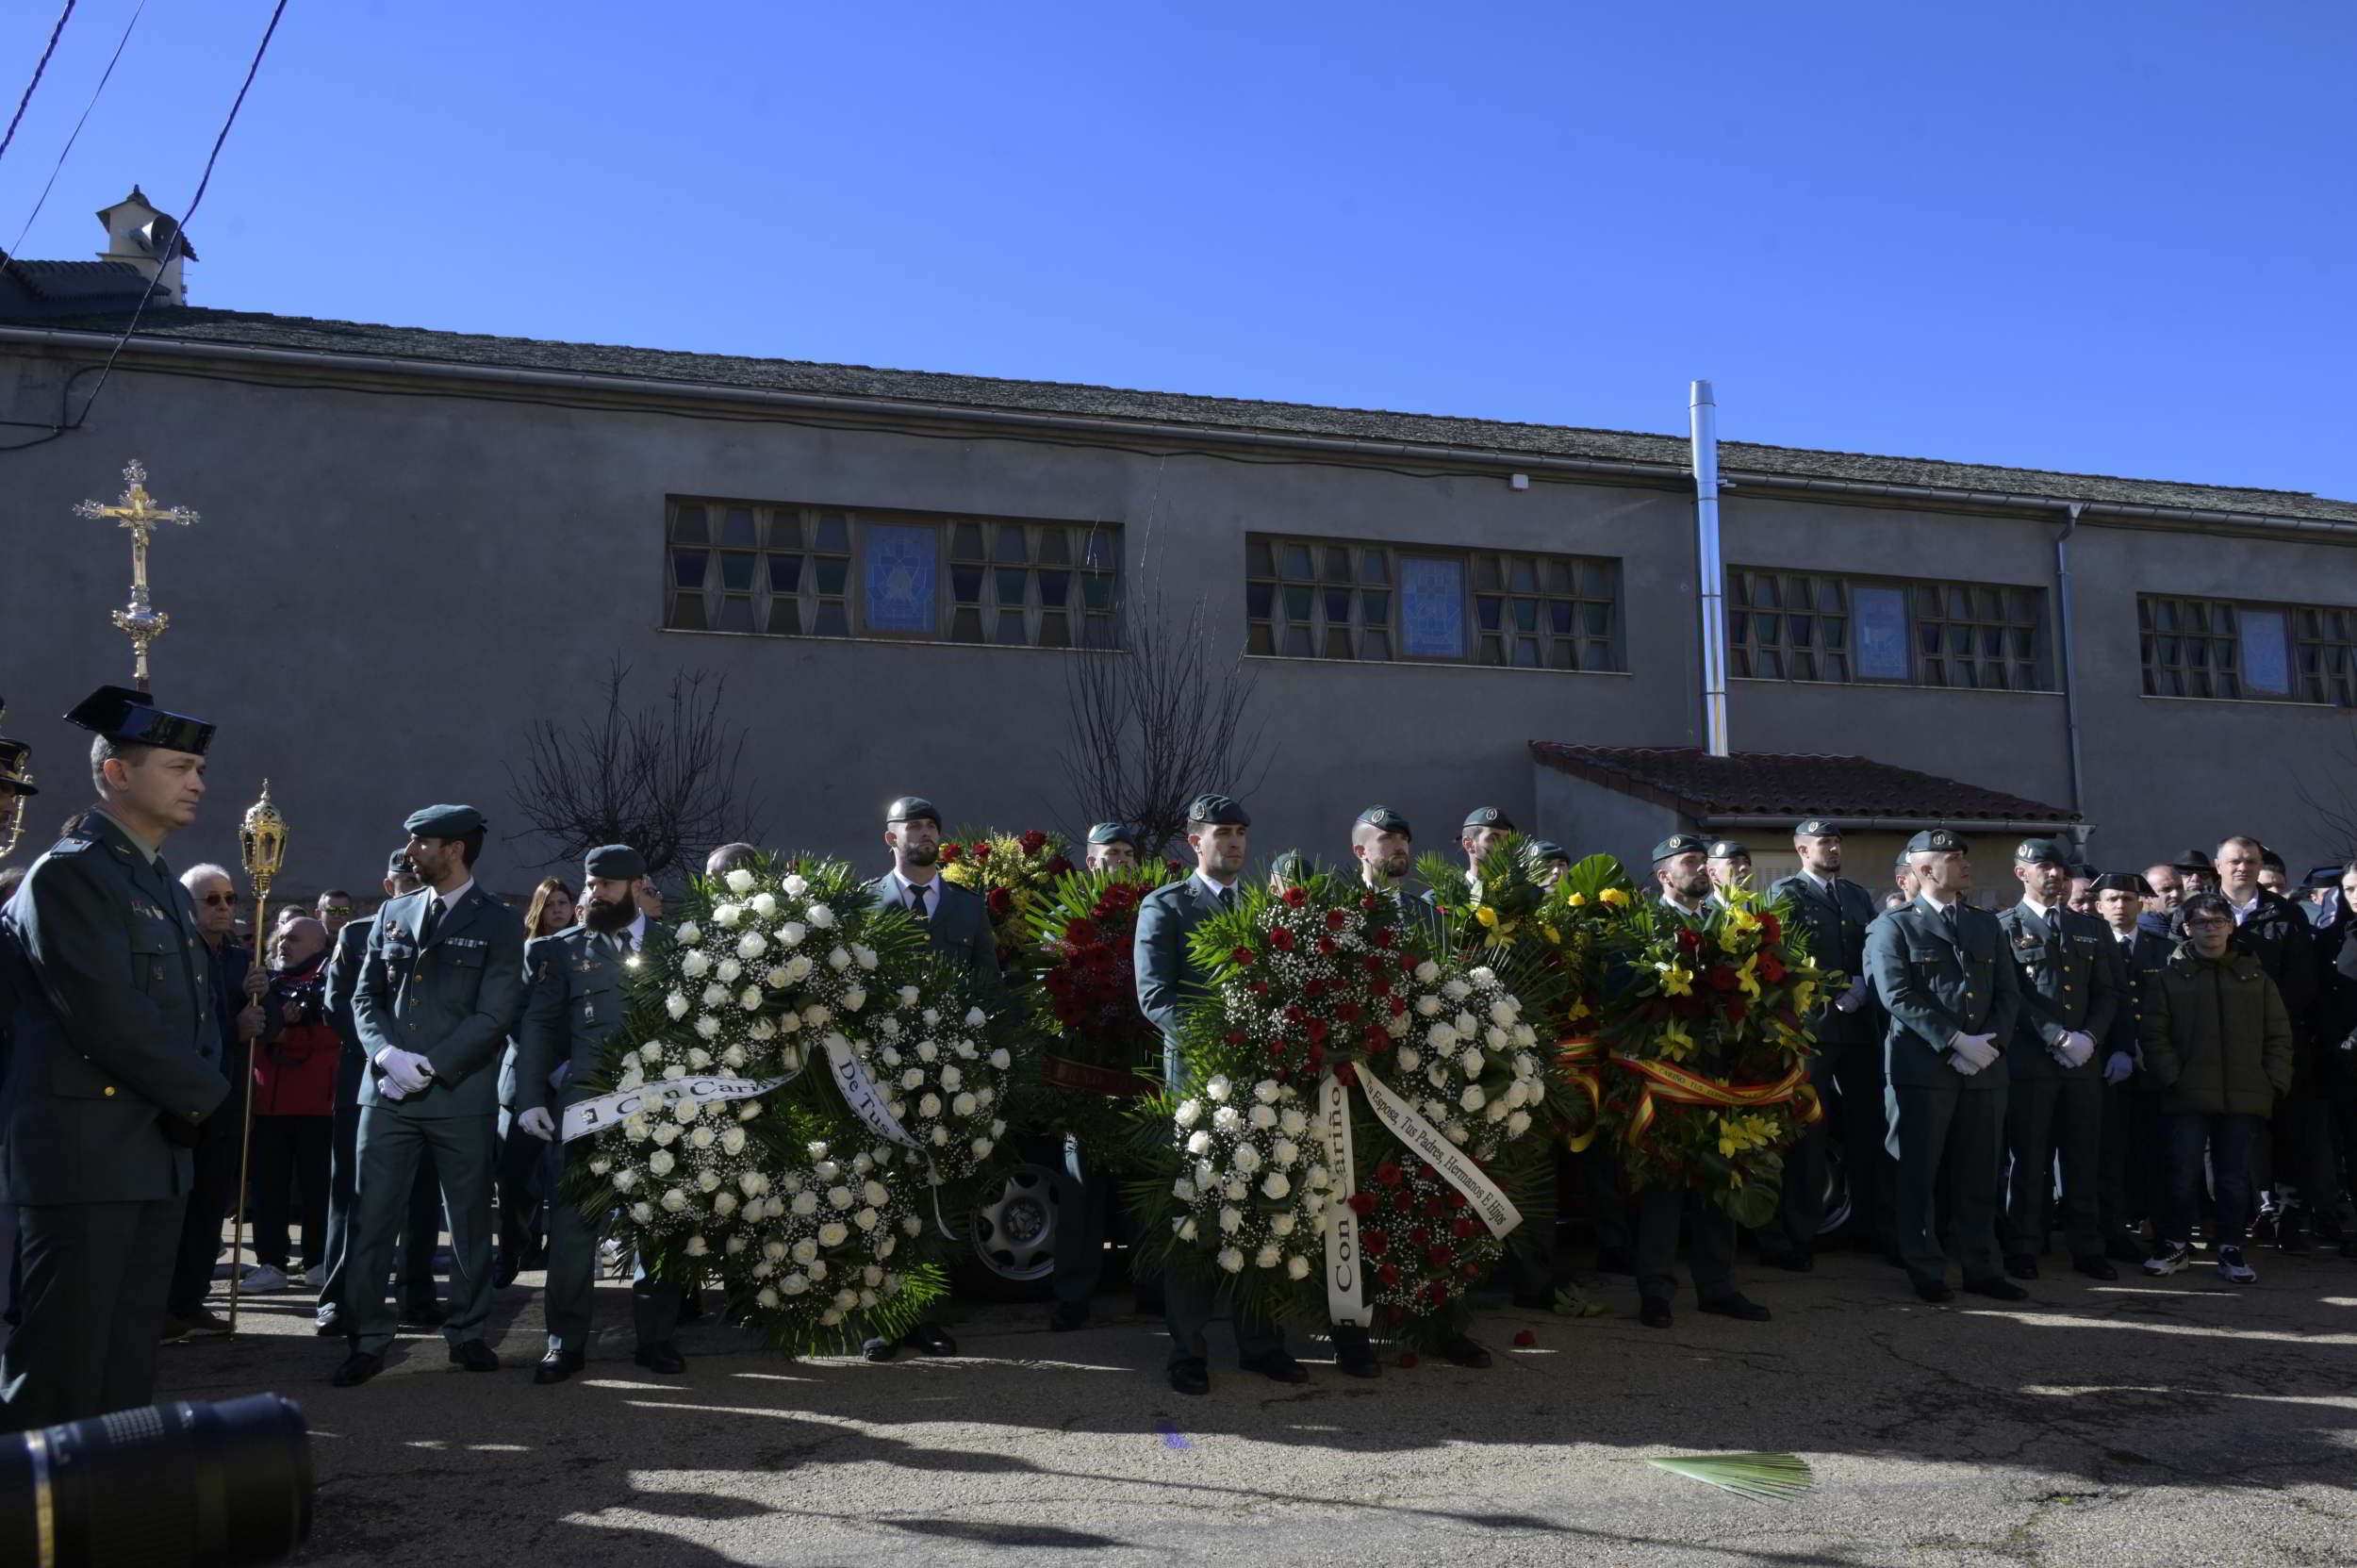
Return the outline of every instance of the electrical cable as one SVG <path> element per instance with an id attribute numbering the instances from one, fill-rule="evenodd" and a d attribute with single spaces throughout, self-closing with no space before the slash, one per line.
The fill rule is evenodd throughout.
<path id="1" fill-rule="evenodd" d="M 139 0 L 107 66 L 66 142 L 28 217 L 5 254 L 14 259 L 46 202 L 61 171 L 124 51 L 130 37 L 143 12 L 146 0 Z"/>
<path id="2" fill-rule="evenodd" d="M 64 29 L 75 8 L 76 0 L 66 0 L 5 134 L 0 136 L 0 157 L 4 157 L 25 116 L 34 93 L 41 82 Z"/>

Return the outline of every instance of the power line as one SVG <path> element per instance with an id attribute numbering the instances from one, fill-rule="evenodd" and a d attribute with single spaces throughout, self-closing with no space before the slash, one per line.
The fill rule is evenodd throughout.
<path id="1" fill-rule="evenodd" d="M 16 256 L 46 201 L 85 124 L 109 80 L 143 11 L 146 0 L 139 0 L 108 62 L 65 144 L 27 219 L 6 254 L 9 258 Z"/>
<path id="2" fill-rule="evenodd" d="M 161 277 L 182 247 L 187 225 L 202 205 L 219 157 L 252 86 L 288 2 L 276 0 L 272 16 L 208 156 L 200 181 L 186 211 L 176 223 L 129 320 L 105 363 L 96 385 L 71 426 L 78 429 L 106 386 L 116 361 L 136 328 Z"/>
<path id="3" fill-rule="evenodd" d="M 76 0 L 67 0 L 58 17 L 5 134 L 0 136 L 0 157 L 4 157 L 24 117 L 68 22 L 75 8 Z"/>

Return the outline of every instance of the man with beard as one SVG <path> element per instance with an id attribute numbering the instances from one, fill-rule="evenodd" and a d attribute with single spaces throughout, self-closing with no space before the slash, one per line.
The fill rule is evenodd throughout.
<path id="1" fill-rule="evenodd" d="M 1994 916 L 1968 905 L 1971 878 L 1967 841 L 1950 829 L 1919 832 L 1906 845 L 1920 891 L 1913 902 L 1881 915 L 1867 933 L 1865 966 L 1887 1017 L 1885 1055 L 1891 1148 L 1897 1162 L 1897 1225 L 1901 1259 L 1920 1297 L 1936 1303 L 1953 1299 L 1936 1213 L 1943 1172 L 1955 1244 L 1966 1290 L 2000 1300 L 2022 1300 L 2027 1293 L 2005 1278 L 1997 1237 L 2007 1080 L 2003 1050 L 2019 1007 L 2016 972 Z"/>
<path id="2" fill-rule="evenodd" d="M 1673 1321 L 1672 1302 L 1676 1288 L 1674 1263 L 1682 1224 L 1687 1233 L 1689 1268 L 1700 1311 L 1744 1321 L 1766 1321 L 1770 1310 L 1743 1296 L 1733 1280 L 1735 1225 L 1729 1213 L 1682 1181 L 1646 1185 L 1634 1194 L 1635 1270 L 1640 1296 L 1640 1319 L 1647 1328 L 1667 1329 Z M 1700 926 L 1707 917 L 1713 884 L 1707 867 L 1706 841 L 1692 834 L 1676 834 L 1654 847 L 1653 867 L 1663 918 Z M 1721 1073 L 1724 1065 L 1704 1054 L 1684 1065 L 1706 1077 Z"/>
<path id="3" fill-rule="evenodd" d="M 2063 1230 L 2076 1271 L 2102 1281 L 2118 1278 L 2103 1248 L 2099 1195 L 2104 1068 L 2096 1059 L 2116 1022 L 2118 966 L 2101 921 L 2062 907 L 2072 880 L 2066 855 L 2054 840 L 2023 840 L 2015 850 L 2015 873 L 2023 892 L 2019 901 L 1996 916 L 2017 973 L 2019 1006 L 2006 1055 L 2008 1083 L 2005 1137 L 2012 1163 L 2005 1231 L 2005 1266 L 2015 1279 L 2035 1279 L 2052 1227 L 2052 1197 L 2057 1152 L 2061 1164 Z"/>
<path id="4" fill-rule="evenodd" d="M 1831 1123 L 1838 1128 L 1852 1227 L 1862 1246 L 1894 1255 L 1890 1172 L 1887 1153 L 1880 1023 L 1864 966 L 1865 933 L 1879 913 L 1865 888 L 1842 878 L 1842 834 L 1835 822 L 1814 817 L 1796 827 L 1792 843 L 1801 869 L 1769 888 L 1770 903 L 1785 907 L 1808 934 L 1812 961 L 1821 969 L 1839 971 L 1843 981 L 1827 993 L 1811 1023 L 1818 1053 L 1811 1063 L 1811 1080 L 1833 1108 Z M 1807 1272 L 1823 1213 L 1827 1121 L 1807 1127 L 1786 1154 L 1778 1217 L 1756 1234 L 1762 1261 L 1782 1268 Z"/>
<path id="5" fill-rule="evenodd" d="M 867 893 L 880 903 L 902 907 L 925 929 L 930 950 L 963 970 L 974 983 L 977 999 L 988 1010 L 996 1012 L 1004 1002 L 1004 990 L 987 906 L 982 898 L 938 876 L 941 819 L 937 807 L 923 798 L 904 795 L 887 806 L 883 840 L 894 858 L 894 870 L 867 884 Z M 923 1322 L 895 1340 L 874 1337 L 863 1345 L 863 1356 L 871 1362 L 889 1362 L 903 1347 L 933 1355 L 957 1355 L 957 1343 L 939 1323 Z"/>
<path id="6" fill-rule="evenodd" d="M 350 1353 L 332 1377 L 337 1387 L 357 1387 L 382 1371 L 397 1323 L 385 1296 L 395 1241 L 406 1221 L 410 1190 L 420 1160 L 431 1148 L 453 1241 L 452 1311 L 443 1328 L 451 1362 L 472 1373 L 497 1370 L 500 1362 L 484 1339 L 493 1294 L 492 1184 L 496 1152 L 498 1064 L 521 1008 L 524 944 L 519 916 L 477 885 L 472 867 L 485 841 L 486 822 L 471 806 L 437 804 L 408 817 L 406 852 L 426 886 L 386 906 L 371 928 L 353 1012 L 369 1067 L 360 1091 L 357 1197 L 345 1291 Z"/>
<path id="7" fill-rule="evenodd" d="M 585 1086 L 623 1020 L 632 975 L 645 961 L 650 945 L 668 938 L 640 912 L 635 885 L 647 876 L 644 857 L 627 844 L 590 850 L 584 859 L 581 923 L 529 944 L 524 957 L 530 986 L 517 1062 L 518 1127 L 534 1137 L 555 1140 L 564 1110 L 593 1096 Z M 599 1240 L 575 1205 L 561 1200 L 552 1206 L 546 1295 L 547 1348 L 534 1374 L 535 1384 L 556 1385 L 583 1369 L 592 1312 Z M 684 1296 L 679 1282 L 649 1275 L 642 1258 L 634 1274 L 633 1303 L 636 1365 L 663 1376 L 680 1375 L 687 1364 L 672 1341 Z M 567 1147 L 567 1163 L 589 1157 L 586 1140 Z"/>
<path id="8" fill-rule="evenodd" d="M 1497 845 L 1512 835 L 1518 830 L 1502 810 L 1492 806 L 1483 806 L 1469 813 L 1460 831 L 1460 849 L 1466 857 L 1469 877 L 1476 876 L 1480 861 Z"/>
<path id="9" fill-rule="evenodd" d="M 144 693 L 106 685 L 69 712 L 66 721 L 93 734 L 90 767 L 98 803 L 36 862 L 0 916 L 0 959 L 16 1009 L 11 1025 L 11 1098 L 0 1128 L 0 1198 L 17 1211 L 21 1319 L 0 1355 L 0 1428 L 23 1431 L 151 1404 L 157 1337 L 204 1121 L 227 1096 L 209 956 L 189 897 L 159 855 L 164 838 L 193 822 L 203 794 L 211 724 L 157 708 Z"/>
<path id="10" fill-rule="evenodd" d="M 1205 995 L 1205 977 L 1191 949 L 1190 936 L 1205 920 L 1238 907 L 1250 817 L 1240 802 L 1221 794 L 1205 794 L 1190 804 L 1186 837 L 1197 864 L 1190 877 L 1154 889 L 1140 902 L 1133 944 L 1133 964 L 1141 1011 L 1163 1034 L 1165 1081 L 1174 1098 L 1191 1089 L 1178 1045 L 1185 1007 Z M 1164 1279 L 1165 1316 L 1170 1337 L 1168 1378 L 1173 1391 L 1195 1396 L 1210 1392 L 1205 1334 L 1217 1294 L 1212 1282 L 1191 1269 L 1173 1268 Z M 1288 1385 L 1308 1381 L 1309 1371 L 1286 1352 L 1281 1328 L 1238 1305 L 1233 1323 L 1241 1367 Z M 1362 1328 L 1347 1339 L 1338 1327 L 1335 1339 L 1341 1369 L 1357 1376 L 1373 1378 L 1380 1373 Z"/>

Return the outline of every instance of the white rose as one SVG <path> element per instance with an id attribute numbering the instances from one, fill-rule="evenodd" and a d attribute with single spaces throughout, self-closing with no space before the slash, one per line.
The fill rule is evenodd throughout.
<path id="1" fill-rule="evenodd" d="M 808 891 L 809 884 L 806 880 L 798 874 L 789 873 L 784 879 L 783 883 L 783 891 L 790 897 L 799 899 Z"/>
<path id="2" fill-rule="evenodd" d="M 721 1031 L 720 1021 L 715 1016 L 707 1014 L 699 1016 L 694 1026 L 695 1032 L 701 1038 L 707 1040 L 716 1039 Z"/>
<path id="3" fill-rule="evenodd" d="M 717 982 L 706 983 L 700 994 L 700 1000 L 706 1009 L 720 1006 L 730 999 L 730 992 Z"/>
<path id="4" fill-rule="evenodd" d="M 974 1114 L 977 1108 L 975 1098 L 971 1093 L 959 1093 L 951 1102 L 952 1113 L 961 1117 L 968 1117 Z"/>
<path id="5" fill-rule="evenodd" d="M 1418 965 L 1414 972 L 1414 977 L 1418 982 L 1428 984 L 1440 979 L 1441 971 L 1437 964 L 1429 960 L 1426 960 Z"/>
<path id="6" fill-rule="evenodd" d="M 735 1196 L 725 1191 L 721 1191 L 713 1197 L 714 1213 L 724 1218 L 733 1214 L 738 1207 L 738 1200 Z M 732 1250 L 735 1249 L 736 1240 L 733 1238 L 731 1243 Z"/>
<path id="7" fill-rule="evenodd" d="M 634 1222 L 643 1227 L 651 1223 L 653 1216 L 653 1210 L 648 1203 L 641 1201 L 633 1204 L 630 1211 Z"/>
<path id="8" fill-rule="evenodd" d="M 1484 1115 L 1487 1121 L 1493 1123 L 1502 1122 L 1510 1114 L 1512 1109 L 1504 1098 L 1492 1098 L 1484 1109 Z"/>
<path id="9" fill-rule="evenodd" d="M 1227 1272 L 1240 1273 L 1244 1265 L 1244 1255 L 1240 1249 L 1232 1246 L 1222 1249 L 1219 1253 L 1217 1259 L 1220 1267 Z"/>
<path id="10" fill-rule="evenodd" d="M 938 1060 L 940 1053 L 938 1045 L 931 1040 L 924 1040 L 919 1042 L 915 1048 L 916 1053 L 921 1061 L 930 1064 Z"/>
<path id="11" fill-rule="evenodd" d="M 1467 1143 L 1470 1137 L 1470 1131 L 1462 1122 L 1450 1121 L 1445 1128 L 1446 1135 L 1454 1142 L 1459 1145 Z"/>
<path id="12" fill-rule="evenodd" d="M 1478 1076 L 1484 1066 L 1484 1055 L 1478 1048 L 1469 1048 L 1458 1058 L 1459 1070 L 1467 1076 L 1474 1077 Z"/>
<path id="13" fill-rule="evenodd" d="M 1279 1122 L 1280 1128 L 1288 1136 L 1298 1137 L 1306 1131 L 1308 1124 L 1307 1114 L 1298 1109 L 1289 1107 L 1280 1112 Z"/>
<path id="14" fill-rule="evenodd" d="M 1244 1128 L 1244 1115 L 1234 1105 L 1224 1105 L 1213 1114 L 1212 1124 L 1218 1131 L 1231 1134 L 1239 1132 Z"/>
<path id="15" fill-rule="evenodd" d="M 1011 1054 L 1005 1048 L 994 1048 L 989 1057 L 991 1067 L 1000 1071 L 1008 1070 L 1011 1065 Z"/>
<path id="16" fill-rule="evenodd" d="M 987 1014 L 978 1006 L 970 1007 L 964 1019 L 965 1026 L 972 1029 L 980 1029 L 985 1027 L 988 1021 Z"/>
<path id="17" fill-rule="evenodd" d="M 701 942 L 703 933 L 697 923 L 691 920 L 681 923 L 675 930 L 674 934 L 677 944 L 683 947 L 692 947 Z"/>
<path id="18" fill-rule="evenodd" d="M 744 975 L 744 967 L 735 958 L 725 958 L 717 965 L 714 971 L 715 978 L 723 984 L 732 985 Z"/>
<path id="19" fill-rule="evenodd" d="M 726 928 L 733 928 L 741 919 L 743 913 L 742 906 L 733 903 L 723 903 L 714 907 L 713 917 L 717 924 Z"/>
<path id="20" fill-rule="evenodd" d="M 778 1288 L 786 1296 L 791 1296 L 806 1294 L 810 1287 L 808 1278 L 799 1272 L 788 1273 Z"/>
<path id="21" fill-rule="evenodd" d="M 723 1051 L 719 1059 L 722 1065 L 731 1070 L 742 1069 L 748 1059 L 747 1054 L 742 1046 L 733 1044 Z"/>
<path id="22" fill-rule="evenodd" d="M 1431 995 L 1427 994 L 1418 998 L 1414 1004 L 1414 1010 L 1418 1015 L 1428 1018 L 1437 1017 L 1441 1010 L 1440 999 Z"/>
<path id="23" fill-rule="evenodd" d="M 863 1201 L 871 1207 L 882 1207 L 889 1202 L 890 1197 L 888 1190 L 881 1183 L 873 1180 L 868 1180 L 864 1183 L 861 1195 Z"/>
<path id="24" fill-rule="evenodd" d="M 1289 1212 L 1283 1212 L 1271 1216 L 1270 1224 L 1273 1233 L 1280 1237 L 1292 1235 L 1296 1226 L 1296 1215 Z"/>
<path id="25" fill-rule="evenodd" d="M 1459 1042 L 1459 1038 L 1454 1026 L 1445 1021 L 1431 1024 L 1426 1034 L 1426 1044 L 1436 1051 L 1444 1055 L 1454 1050 Z"/>
<path id="26" fill-rule="evenodd" d="M 658 1147 L 649 1155 L 648 1169 L 656 1176 L 668 1175 L 675 1166 L 677 1159 L 667 1149 Z"/>
<path id="27" fill-rule="evenodd" d="M 1535 1046 L 1537 1042 L 1536 1032 L 1527 1023 L 1518 1023 L 1513 1026 L 1512 1035 L 1515 1046 L 1527 1049 Z"/>
<path id="28" fill-rule="evenodd" d="M 897 994 L 898 1005 L 902 1008 L 912 1008 L 916 1005 L 920 995 L 918 988 L 913 985 L 903 985 L 898 989 Z"/>
<path id="29" fill-rule="evenodd" d="M 1272 1170 L 1267 1173 L 1261 1183 L 1261 1192 L 1270 1199 L 1281 1199 L 1288 1196 L 1291 1190 L 1291 1181 L 1281 1171 Z"/>
<path id="30" fill-rule="evenodd" d="M 746 1122 L 755 1118 L 763 1113 L 763 1102 L 755 1097 L 737 1102 L 736 1114 L 740 1122 Z"/>
<path id="31" fill-rule="evenodd" d="M 1307 1260 L 1300 1256 L 1296 1255 L 1286 1259 L 1286 1273 L 1291 1279 L 1299 1280 L 1306 1279 L 1310 1271 Z"/>
<path id="32" fill-rule="evenodd" d="M 1488 1015 L 1492 1023 L 1502 1028 L 1512 1028 L 1517 1020 L 1517 1010 L 1508 1000 L 1499 999 L 1492 1004 Z"/>
<path id="33" fill-rule="evenodd" d="M 881 1217 L 877 1210 L 870 1208 L 862 1208 L 853 1214 L 853 1222 L 863 1232 L 871 1231 L 877 1227 Z"/>
<path id="34" fill-rule="evenodd" d="M 955 1090 L 961 1087 L 963 1082 L 963 1071 L 954 1065 L 943 1065 L 940 1075 L 940 1081 L 943 1087 L 948 1090 Z"/>
<path id="35" fill-rule="evenodd" d="M 1203 1107 L 1200 1101 L 1191 1098 L 1182 1101 L 1174 1113 L 1174 1119 L 1180 1128 L 1193 1128 L 1202 1118 Z"/>
<path id="36" fill-rule="evenodd" d="M 688 979 L 701 979 L 710 971 L 712 965 L 710 958 L 701 950 L 689 950 L 682 960 L 682 971 Z"/>
<path id="37" fill-rule="evenodd" d="M 1526 1132 L 1531 1125 L 1532 1118 L 1528 1113 L 1517 1110 L 1510 1113 L 1507 1119 L 1507 1126 L 1509 1136 L 1519 1138 Z"/>
<path id="38" fill-rule="evenodd" d="M 1215 1076 L 1205 1084 L 1205 1092 L 1209 1098 L 1217 1102 L 1226 1102 L 1230 1097 L 1232 1086 L 1228 1077 L 1224 1074 Z"/>
<path id="39" fill-rule="evenodd" d="M 685 1250 L 687 1255 L 693 1257 L 701 1257 L 708 1255 L 709 1247 L 705 1237 L 700 1233 L 689 1238 Z"/>
<path id="40" fill-rule="evenodd" d="M 842 1005 L 847 1012 L 858 1012 L 864 1008 L 867 999 L 867 994 L 863 987 L 854 985 L 846 989 L 842 997 Z"/>
<path id="41" fill-rule="evenodd" d="M 791 1200 L 790 1209 L 795 1215 L 806 1218 L 816 1214 L 818 1204 L 818 1197 L 815 1193 L 804 1191 L 796 1194 Z"/>
<path id="42" fill-rule="evenodd" d="M 675 1021 L 683 1018 L 688 1010 L 690 1005 L 686 997 L 678 991 L 672 991 L 667 995 L 665 1004 L 668 1015 Z"/>
<path id="43" fill-rule="evenodd" d="M 668 1081 L 682 1080 L 688 1070 L 684 1064 L 674 1064 L 665 1068 L 662 1075 L 663 1079 Z"/>
<path id="44" fill-rule="evenodd" d="M 822 1246 L 831 1248 L 842 1245 L 849 1235 L 849 1230 L 843 1222 L 830 1221 L 819 1227 L 818 1239 Z"/>
<path id="45" fill-rule="evenodd" d="M 1452 1001 L 1460 1001 L 1470 995 L 1472 987 L 1463 980 L 1459 978 L 1452 978 L 1443 983 L 1442 987 L 1442 994 Z"/>
<path id="46" fill-rule="evenodd" d="M 766 1017 L 753 1019 L 748 1030 L 749 1037 L 756 1041 L 766 1042 L 776 1037 L 779 1032 L 779 1027 Z M 788 1028 L 795 1027 L 797 1021 L 790 1013 L 784 1015 Z"/>
<path id="47" fill-rule="evenodd" d="M 634 1168 L 624 1167 L 614 1172 L 612 1178 L 613 1185 L 618 1192 L 627 1192 L 637 1184 L 640 1178 L 639 1172 Z"/>
<path id="48" fill-rule="evenodd" d="M 1266 1131 L 1277 1127 L 1277 1116 L 1274 1109 L 1266 1105 L 1255 1105 L 1251 1110 L 1249 1118 L 1252 1128 Z"/>
<path id="49" fill-rule="evenodd" d="M 1184 1175 L 1174 1180 L 1172 1191 L 1174 1197 L 1182 1202 L 1193 1202 L 1196 1196 L 1196 1190 L 1193 1182 Z"/>
<path id="50" fill-rule="evenodd" d="M 1181 1240 L 1193 1242 L 1198 1238 L 1199 1231 L 1196 1220 L 1192 1217 L 1185 1217 L 1175 1221 L 1177 1234 Z"/>
<path id="51" fill-rule="evenodd" d="M 747 961 L 758 960 L 767 950 L 769 943 L 758 931 L 748 931 L 737 942 L 734 949 L 737 957 Z"/>
<path id="52" fill-rule="evenodd" d="M 1256 1254 L 1254 1261 L 1256 1266 L 1263 1269 L 1276 1267 L 1280 1260 L 1280 1251 L 1275 1244 L 1269 1243 L 1261 1246 Z"/>
<path id="53" fill-rule="evenodd" d="M 1261 1167 L 1262 1158 L 1258 1148 L 1248 1143 L 1238 1145 L 1231 1153 L 1230 1162 L 1233 1168 L 1248 1175 Z"/>
<path id="54" fill-rule="evenodd" d="M 727 871 L 724 881 L 731 891 L 739 895 L 747 893 L 754 886 L 756 879 L 750 871 L 740 867 Z"/>
<path id="55" fill-rule="evenodd" d="M 671 1188 L 665 1192 L 660 1201 L 661 1207 L 667 1212 L 675 1213 L 684 1212 L 687 1206 L 687 1197 L 684 1191 L 678 1188 Z"/>
<path id="56" fill-rule="evenodd" d="M 809 1237 L 803 1237 L 792 1243 L 791 1253 L 792 1260 L 799 1264 L 807 1265 L 816 1259 L 818 1252 L 817 1244 Z"/>
<path id="57" fill-rule="evenodd" d="M 1280 1098 L 1281 1088 L 1275 1080 L 1261 1080 L 1254 1085 L 1254 1098 L 1262 1104 L 1273 1105 Z"/>
<path id="58" fill-rule="evenodd" d="M 878 967 L 878 956 L 872 949 L 860 945 L 854 944 L 852 949 L 854 960 L 863 970 L 872 971 Z"/>
<path id="59" fill-rule="evenodd" d="M 1506 1030 L 1496 1025 L 1490 1025 L 1484 1032 L 1483 1038 L 1491 1049 L 1503 1052 L 1510 1048 L 1512 1038 Z"/>
<path id="60" fill-rule="evenodd" d="M 611 1168 L 611 1161 L 603 1157 L 592 1158 L 588 1164 L 593 1175 L 603 1177 Z"/>
<path id="61" fill-rule="evenodd" d="M 942 1102 L 936 1094 L 928 1091 L 918 1101 L 918 1114 L 922 1118 L 931 1119 L 939 1115 L 942 1108 Z"/>
<path id="62" fill-rule="evenodd" d="M 1244 1217 L 1241 1211 L 1231 1206 L 1224 1206 L 1220 1211 L 1218 1216 L 1219 1227 L 1223 1233 L 1233 1233 L 1240 1229 Z"/>
<path id="63" fill-rule="evenodd" d="M 711 1148 L 717 1139 L 712 1128 L 700 1126 L 687 1135 L 691 1147 L 701 1149 Z"/>
<path id="64" fill-rule="evenodd" d="M 789 920 L 780 927 L 776 934 L 781 944 L 787 947 L 795 947 L 799 945 L 807 934 L 807 928 L 801 923 Z"/>
<path id="65" fill-rule="evenodd" d="M 1459 1098 L 1459 1103 L 1461 1108 L 1468 1112 L 1480 1110 L 1487 1102 L 1487 1097 L 1478 1084 L 1471 1084 L 1464 1089 Z"/>
<path id="66" fill-rule="evenodd" d="M 811 905 L 808 913 L 810 924 L 816 929 L 825 930 L 835 928 L 837 922 L 835 915 L 830 906 L 820 903 Z"/>
<path id="67" fill-rule="evenodd" d="M 1185 1146 L 1188 1152 L 1198 1155 L 1207 1154 L 1215 1147 L 1215 1141 L 1210 1131 L 1198 1130 L 1190 1135 Z"/>
<path id="68" fill-rule="evenodd" d="M 1275 1144 L 1272 1150 L 1272 1158 L 1277 1165 L 1289 1167 L 1298 1164 L 1301 1153 L 1299 1146 L 1290 1138 L 1280 1137 Z"/>

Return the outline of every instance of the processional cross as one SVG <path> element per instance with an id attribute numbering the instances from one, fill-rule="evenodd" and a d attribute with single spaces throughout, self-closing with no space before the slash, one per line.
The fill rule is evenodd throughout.
<path id="1" fill-rule="evenodd" d="M 75 505 L 75 516 L 101 520 L 115 520 L 132 535 L 133 574 L 128 606 L 112 611 L 112 624 L 130 638 L 134 651 L 134 678 L 137 688 L 143 692 L 150 689 L 148 646 L 168 629 L 169 618 L 151 604 L 145 561 L 153 529 L 166 522 L 185 527 L 201 520 L 197 510 L 181 506 L 157 508 L 145 487 L 146 470 L 136 458 L 124 469 L 126 488 L 113 506 L 89 500 Z"/>

